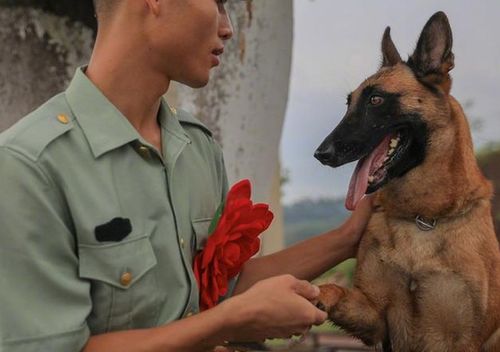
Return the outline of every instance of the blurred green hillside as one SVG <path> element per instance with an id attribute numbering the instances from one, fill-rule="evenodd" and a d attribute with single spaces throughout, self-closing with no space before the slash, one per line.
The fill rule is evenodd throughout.
<path id="1" fill-rule="evenodd" d="M 288 246 L 315 235 L 320 234 L 330 229 L 340 226 L 347 217 L 349 213 L 344 206 L 344 201 L 341 199 L 327 199 L 311 200 L 307 199 L 284 207 L 285 238 L 285 245 Z"/>
<path id="2" fill-rule="evenodd" d="M 304 200 L 284 208 L 285 232 L 285 244 L 288 246 L 306 239 L 323 233 L 331 229 L 339 227 L 346 219 L 350 214 L 345 208 L 343 199 L 321 199 L 319 200 Z M 349 286 L 352 280 L 355 264 L 355 260 L 348 260 L 327 272 L 318 279 L 318 283 L 329 281 L 334 281 L 339 284 Z"/>

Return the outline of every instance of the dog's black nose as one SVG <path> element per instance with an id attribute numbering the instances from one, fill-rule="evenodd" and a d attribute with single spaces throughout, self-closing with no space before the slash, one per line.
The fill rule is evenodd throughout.
<path id="1" fill-rule="evenodd" d="M 329 144 L 325 146 L 321 146 L 315 151 L 314 156 L 317 160 L 318 160 L 323 164 L 327 164 L 332 161 L 334 157 L 334 153 L 335 149 L 333 145 L 334 144 L 329 143 Z"/>

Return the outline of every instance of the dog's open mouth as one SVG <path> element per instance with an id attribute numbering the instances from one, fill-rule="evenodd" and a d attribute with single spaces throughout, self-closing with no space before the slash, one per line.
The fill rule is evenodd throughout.
<path id="1" fill-rule="evenodd" d="M 374 192 L 385 184 L 388 178 L 388 170 L 395 165 L 402 157 L 408 146 L 409 142 L 404 132 L 400 131 L 385 136 L 382 141 L 370 154 L 359 160 L 351 179 L 345 205 L 348 210 L 354 210 L 361 199 L 365 194 L 369 194 Z"/>

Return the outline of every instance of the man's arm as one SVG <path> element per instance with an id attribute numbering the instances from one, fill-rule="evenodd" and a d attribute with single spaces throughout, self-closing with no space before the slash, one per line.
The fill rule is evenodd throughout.
<path id="1" fill-rule="evenodd" d="M 244 266 L 233 294 L 243 292 L 260 280 L 277 275 L 290 274 L 299 279 L 310 281 L 344 260 L 355 256 L 358 243 L 371 215 L 372 205 L 371 197 L 366 197 L 360 203 L 349 219 L 339 228 L 305 241 L 276 253 L 266 256 L 252 259 Z"/>
<path id="2" fill-rule="evenodd" d="M 76 244 L 70 228 L 69 215 L 54 183 L 36 162 L 17 151 L 0 145 L 0 335 L 0 351 L 19 352 L 81 350 L 89 336 L 89 330 L 85 321 L 91 309 L 88 283 L 78 278 L 78 257 L 75 250 Z"/>
<path id="3" fill-rule="evenodd" d="M 322 323 L 326 318 L 326 314 L 309 303 L 318 296 L 319 289 L 305 281 L 298 280 L 289 275 L 285 275 L 261 281 L 242 294 L 227 300 L 215 307 L 197 315 L 156 328 L 110 333 L 91 337 L 83 352 L 133 352 L 137 351 L 150 352 L 201 352 L 211 350 L 217 345 L 221 345 L 226 341 L 242 342 L 247 341 L 261 341 L 267 338 L 282 337 L 303 333 L 308 330 L 311 325 Z"/>

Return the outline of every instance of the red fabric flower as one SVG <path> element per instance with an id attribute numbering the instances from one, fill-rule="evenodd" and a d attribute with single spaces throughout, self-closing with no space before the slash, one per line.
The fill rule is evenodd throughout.
<path id="1" fill-rule="evenodd" d="M 227 294 L 229 280 L 235 277 L 240 271 L 245 262 L 258 252 L 260 245 L 259 235 L 269 227 L 274 217 L 267 204 L 254 204 L 250 198 L 251 194 L 251 185 L 249 180 L 242 180 L 234 185 L 227 194 L 226 203 L 222 204 L 213 221 L 205 248 L 195 256 L 193 268 L 200 292 L 200 307 L 202 311 L 215 306 L 221 297 Z"/>

